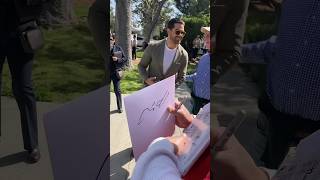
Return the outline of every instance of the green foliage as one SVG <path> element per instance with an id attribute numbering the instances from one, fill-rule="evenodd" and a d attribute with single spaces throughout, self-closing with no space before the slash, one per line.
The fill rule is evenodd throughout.
<path id="1" fill-rule="evenodd" d="M 192 43 L 193 39 L 195 39 L 197 35 L 201 35 L 202 34 L 200 30 L 202 26 L 210 26 L 210 20 L 209 16 L 204 16 L 200 17 L 183 17 L 183 19 L 185 22 L 185 30 L 187 34 L 186 35 L 183 40 L 181 44 L 187 49 L 192 48 Z"/>
<path id="2" fill-rule="evenodd" d="M 209 9 L 210 1 L 208 0 L 175 0 L 177 9 L 179 9 L 184 15 L 191 16 L 197 16 L 197 17 L 205 15 L 209 15 Z"/>
<path id="3" fill-rule="evenodd" d="M 102 59 L 97 52 L 92 38 L 85 22 L 76 25 L 59 27 L 52 30 L 44 30 L 45 44 L 44 48 L 39 51 L 36 55 L 33 68 L 33 83 L 37 101 L 58 102 L 64 102 L 80 96 L 100 87 L 104 84 L 105 74 L 104 64 Z M 11 89 L 11 79 L 9 75 L 8 67 L 6 66 L 4 70 L 3 81 L 3 95 L 8 96 L 12 96 Z"/>
<path id="4" fill-rule="evenodd" d="M 276 15 L 277 14 L 273 13 L 260 12 L 253 10 L 249 11 L 246 25 L 246 29 L 245 38 L 244 42 L 255 42 L 268 39 L 271 35 L 275 35 L 277 31 L 276 19 Z"/>
<path id="5" fill-rule="evenodd" d="M 269 13 L 256 11 L 252 9 L 249 9 L 249 10 L 246 27 L 246 31 L 244 43 L 252 42 L 256 42 L 268 39 L 271 36 L 276 34 L 277 32 L 277 14 L 275 13 Z M 247 72 L 249 77 L 256 83 L 258 88 L 261 93 L 265 90 L 266 80 L 266 65 L 265 65 L 244 64 L 246 65 L 242 65 L 243 69 Z"/>

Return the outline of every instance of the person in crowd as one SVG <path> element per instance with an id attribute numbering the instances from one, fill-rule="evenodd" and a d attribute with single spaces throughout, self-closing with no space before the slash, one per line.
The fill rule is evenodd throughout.
<path id="1" fill-rule="evenodd" d="M 211 7 L 213 12 L 212 16 L 213 18 L 212 23 L 212 37 L 215 37 L 216 44 L 215 51 L 211 51 L 213 60 L 211 63 L 211 84 L 216 84 L 220 77 L 237 62 L 238 62 L 241 56 L 241 46 L 243 42 L 247 13 L 249 4 L 249 0 L 239 0 L 235 1 L 229 0 L 216 0 L 214 4 L 215 5 Z"/>
<path id="2" fill-rule="evenodd" d="M 111 55 L 110 64 L 110 80 L 112 80 L 116 97 L 117 103 L 118 113 L 122 113 L 122 101 L 120 83 L 121 78 L 122 80 L 123 75 L 124 67 L 127 60 L 128 60 L 120 46 L 116 44 L 116 40 L 115 36 L 111 36 L 110 39 L 110 51 Z"/>
<path id="3" fill-rule="evenodd" d="M 32 163 L 37 163 L 40 159 L 40 152 L 38 142 L 38 133 L 36 99 L 33 88 L 32 81 L 32 70 L 35 54 L 35 50 L 27 46 L 30 42 L 33 43 L 40 44 L 42 38 L 33 33 L 36 37 L 33 41 L 20 38 L 30 30 L 39 29 L 38 23 L 40 15 L 43 9 L 45 1 L 30 1 L 10 0 L 0 1 L 0 24 L 1 22 L 0 31 L 0 69 L 1 75 L 5 60 L 7 60 L 11 74 L 13 94 L 18 105 L 20 112 L 21 124 L 24 146 L 24 148 L 28 153 L 27 162 Z"/>
<path id="4" fill-rule="evenodd" d="M 131 42 L 132 48 L 132 59 L 135 60 L 136 58 L 137 43 L 137 39 L 136 34 L 134 34 Z"/>
<path id="5" fill-rule="evenodd" d="M 197 35 L 195 39 L 194 39 L 192 43 L 193 45 L 193 51 L 192 56 L 193 60 L 195 60 L 198 54 L 199 50 L 201 46 L 201 42 L 200 35 Z"/>
<path id="6" fill-rule="evenodd" d="M 148 45 L 144 52 L 144 54 L 138 66 L 139 73 L 142 79 L 146 86 L 152 85 L 156 82 L 176 74 L 176 87 L 180 85 L 184 81 L 187 69 L 188 61 L 188 54 L 184 48 L 180 44 L 182 40 L 186 33 L 184 30 L 184 26 L 185 24 L 183 20 L 177 18 L 173 18 L 167 22 L 167 29 L 168 37 L 158 42 Z"/>
<path id="7" fill-rule="evenodd" d="M 193 114 L 197 114 L 200 109 L 201 108 L 206 104 L 210 102 L 210 54 L 208 53 L 201 57 L 197 66 L 196 72 L 190 75 L 186 75 L 186 80 L 189 81 L 193 82 L 191 96 L 192 96 L 194 101 L 193 110 Z M 204 42 L 208 48 L 209 46 L 210 48 L 210 27 L 202 27 L 200 31 L 204 33 L 204 38 L 205 38 Z"/>
<path id="8" fill-rule="evenodd" d="M 257 124 L 258 128 L 262 134 L 266 134 L 266 143 L 262 159 L 268 168 L 278 168 L 280 164 L 283 160 L 291 144 L 299 141 L 304 134 L 309 134 L 320 129 L 320 113 L 319 109 L 320 105 L 320 93 L 319 89 L 320 83 L 320 75 L 318 72 L 320 69 L 320 64 L 318 60 L 320 56 L 319 50 L 320 44 L 317 40 L 320 36 L 316 29 L 320 28 L 320 24 L 317 20 L 320 8 L 320 3 L 311 0 L 302 2 L 295 0 L 289 0 L 283 2 L 277 37 L 273 36 L 269 40 L 254 44 L 245 45 L 243 48 L 244 61 L 248 61 L 254 59 L 262 59 L 268 63 L 267 76 L 267 85 L 264 93 L 259 99 L 259 108 L 266 118 L 259 119 Z M 256 141 L 262 142 L 262 139 Z"/>
<path id="9" fill-rule="evenodd" d="M 213 169 L 211 174 L 213 179 L 222 180 L 285 180 L 289 179 L 300 180 L 314 180 L 320 178 L 318 162 L 320 161 L 319 151 L 320 149 L 319 143 L 320 139 L 320 129 L 314 133 L 305 137 L 298 145 L 297 147 L 292 147 L 281 165 L 278 169 L 269 169 L 264 167 L 260 167 L 256 165 L 250 155 L 233 135 L 226 143 L 223 148 L 217 151 L 213 159 Z M 213 128 L 211 136 L 212 148 L 219 140 L 225 128 Z"/>

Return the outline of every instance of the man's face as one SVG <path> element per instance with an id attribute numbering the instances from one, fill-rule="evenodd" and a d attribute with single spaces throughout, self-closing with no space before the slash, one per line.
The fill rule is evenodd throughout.
<path id="1" fill-rule="evenodd" d="M 184 36 L 185 36 L 184 25 L 180 23 L 175 23 L 174 27 L 171 29 L 167 28 L 168 38 L 174 42 L 176 44 L 180 44 Z"/>
<path id="2" fill-rule="evenodd" d="M 114 40 L 113 38 L 110 38 L 110 48 L 112 48 L 112 46 L 113 46 L 115 41 Z"/>

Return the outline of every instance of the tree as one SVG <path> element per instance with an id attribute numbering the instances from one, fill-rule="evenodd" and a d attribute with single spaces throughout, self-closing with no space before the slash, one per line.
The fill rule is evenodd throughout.
<path id="1" fill-rule="evenodd" d="M 45 11 L 43 11 L 41 18 L 42 23 L 50 25 L 55 24 L 70 24 L 74 19 L 74 0 L 50 0 L 52 1 L 47 1 L 49 2 L 45 4 Z"/>
<path id="2" fill-rule="evenodd" d="M 209 9 L 210 1 L 208 0 L 175 0 L 177 9 L 179 9 L 184 15 L 191 16 L 196 16 L 198 17 L 204 15 L 209 14 Z"/>
<path id="3" fill-rule="evenodd" d="M 133 0 L 134 3 L 136 7 L 133 11 L 136 14 L 140 17 L 140 22 L 143 28 L 144 40 L 144 41 L 149 42 L 153 33 L 153 32 L 158 25 L 160 25 L 169 17 L 168 14 L 171 11 L 167 9 L 169 9 L 171 4 L 167 2 L 169 1 L 167 0 Z M 165 11 L 162 9 L 166 9 Z"/>
<path id="4" fill-rule="evenodd" d="M 132 18 L 131 9 L 131 0 L 116 0 L 116 38 L 119 45 L 123 49 L 124 53 L 128 58 L 127 65 L 130 69 L 132 67 L 132 63 L 131 58 L 132 60 L 131 47 L 131 16 Z"/>
<path id="5" fill-rule="evenodd" d="M 110 6 L 110 29 L 112 32 L 115 31 L 115 16 L 113 7 Z"/>

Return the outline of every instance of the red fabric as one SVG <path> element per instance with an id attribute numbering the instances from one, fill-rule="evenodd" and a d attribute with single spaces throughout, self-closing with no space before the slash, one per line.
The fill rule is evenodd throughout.
<path id="1" fill-rule="evenodd" d="M 196 162 L 189 171 L 183 178 L 185 180 L 196 180 L 194 179 L 200 180 L 198 179 L 206 180 L 210 180 L 210 162 L 211 158 L 210 153 L 210 148 L 208 147 Z"/>

